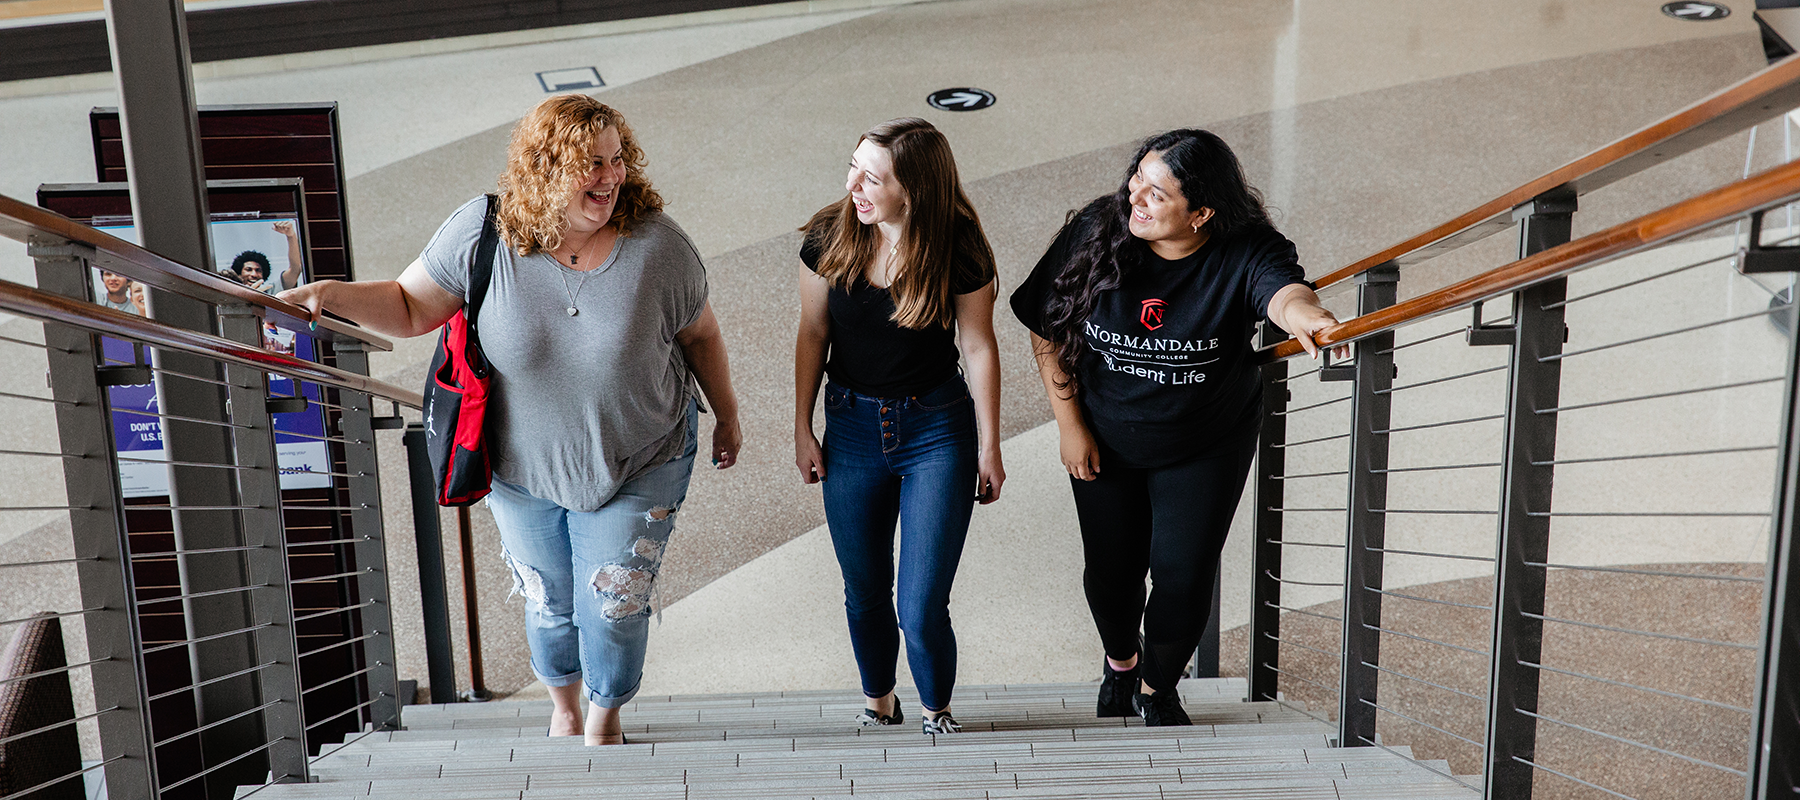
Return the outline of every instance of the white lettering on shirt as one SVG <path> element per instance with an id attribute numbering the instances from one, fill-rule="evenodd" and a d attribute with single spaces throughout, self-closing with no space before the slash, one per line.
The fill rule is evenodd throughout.
<path id="1" fill-rule="evenodd" d="M 1166 385 L 1195 385 L 1205 382 L 1207 375 L 1200 367 L 1220 360 L 1218 356 L 1202 358 L 1206 354 L 1220 347 L 1218 338 L 1200 339 L 1162 338 L 1119 333 L 1101 327 L 1089 321 L 1083 325 L 1091 347 L 1101 355 L 1107 370 L 1132 375 Z"/>

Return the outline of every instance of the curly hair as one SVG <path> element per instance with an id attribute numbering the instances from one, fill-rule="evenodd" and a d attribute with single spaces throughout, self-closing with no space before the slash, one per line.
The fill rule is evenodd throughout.
<path id="1" fill-rule="evenodd" d="M 1055 277 L 1044 308 L 1049 343 L 1053 346 L 1056 361 L 1067 381 L 1057 387 L 1065 390 L 1075 385 L 1079 362 L 1087 347 L 1082 325 L 1092 314 L 1100 294 L 1119 287 L 1126 276 L 1141 264 L 1149 246 L 1130 232 L 1127 221 L 1131 212 L 1129 181 L 1147 154 L 1156 151 L 1178 182 L 1189 209 L 1210 208 L 1215 213 L 1202 227 L 1211 239 L 1224 240 L 1247 230 L 1272 227 L 1260 193 L 1245 180 L 1240 163 L 1227 144 L 1214 133 L 1197 129 L 1177 129 L 1145 139 L 1132 158 L 1117 191 L 1095 199 L 1078 212 L 1072 212 L 1065 224 L 1073 238 L 1068 259 Z"/>
<path id="2" fill-rule="evenodd" d="M 238 254 L 231 263 L 230 270 L 236 275 L 241 275 L 243 266 L 247 263 L 254 262 L 262 266 L 265 279 L 271 271 L 269 256 L 255 250 L 247 250 Z"/>
<path id="3" fill-rule="evenodd" d="M 910 200 L 909 222 L 903 235 L 898 269 L 889 290 L 896 308 L 891 318 L 901 328 L 949 327 L 956 317 L 952 289 L 958 263 L 981 274 L 993 274 L 995 259 L 975 209 L 963 190 L 951 148 L 943 134 L 925 119 L 899 118 L 873 126 L 861 138 L 887 150 L 892 157 L 894 176 Z M 879 241 L 873 226 L 858 221 L 852 196 L 847 195 L 821 208 L 801 230 L 820 253 L 817 274 L 835 287 L 848 291 L 864 276 L 865 267 L 876 259 Z"/>
<path id="4" fill-rule="evenodd" d="M 648 216 L 661 210 L 664 202 L 643 172 L 647 161 L 629 125 L 617 110 L 583 94 L 564 94 L 545 99 L 515 126 L 509 143 L 507 168 L 498 179 L 500 207 L 497 217 L 499 234 L 520 256 L 559 248 L 567 225 L 566 210 L 574 193 L 590 179 L 593 147 L 599 135 L 610 126 L 618 131 L 627 174 L 619 188 L 612 219 L 623 237 Z"/>

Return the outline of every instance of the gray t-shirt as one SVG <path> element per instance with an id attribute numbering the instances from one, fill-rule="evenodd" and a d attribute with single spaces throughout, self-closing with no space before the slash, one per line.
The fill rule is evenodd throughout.
<path id="1" fill-rule="evenodd" d="M 572 511 L 593 511 L 607 503 L 624 482 L 679 455 L 686 445 L 685 411 L 695 394 L 691 373 L 674 335 L 699 319 L 709 290 L 701 258 L 688 237 L 674 222 L 658 212 L 641 221 L 598 268 L 585 272 L 571 270 L 542 253 L 522 257 L 500 241 L 490 283 L 477 322 L 482 347 L 492 367 L 489 427 L 497 477 Z M 459 208 L 439 229 L 420 257 L 430 276 L 446 291 L 466 299 L 469 268 L 478 246 L 486 199 L 478 198 Z M 572 303 L 580 314 L 566 313 Z"/>

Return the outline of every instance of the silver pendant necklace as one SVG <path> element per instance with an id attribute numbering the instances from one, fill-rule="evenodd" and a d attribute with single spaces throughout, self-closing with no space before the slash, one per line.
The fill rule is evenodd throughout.
<path id="1" fill-rule="evenodd" d="M 583 272 L 573 291 L 569 289 L 566 273 L 558 269 L 558 274 L 564 288 L 569 303 L 566 309 L 567 315 L 573 317 L 579 315 L 579 310 L 576 301 L 591 271 Z M 570 268 L 578 266 L 579 251 L 570 255 Z M 593 240 L 591 235 L 588 242 L 583 249 L 591 246 Z"/>
<path id="2" fill-rule="evenodd" d="M 577 283 L 574 291 L 570 291 L 567 281 L 566 273 L 559 272 L 569 303 L 566 309 L 567 315 L 573 317 L 579 315 L 579 310 L 576 305 L 576 300 L 589 274 L 583 271 L 581 278 Z"/>

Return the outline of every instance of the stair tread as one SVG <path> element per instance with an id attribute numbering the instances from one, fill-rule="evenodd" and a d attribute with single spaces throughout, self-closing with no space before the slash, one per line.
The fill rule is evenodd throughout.
<path id="1" fill-rule="evenodd" d="M 1443 761 L 1412 762 L 1410 749 L 1333 748 L 1334 727 L 1296 709 L 1296 703 L 1243 703 L 1243 680 L 1184 681 L 1181 690 L 1194 727 L 1146 728 L 1135 718 L 1093 718 L 1095 683 L 959 687 L 955 707 L 966 732 L 951 736 L 921 736 L 916 723 L 865 729 L 852 722 L 862 703 L 842 690 L 638 698 L 625 708 L 627 747 L 588 748 L 576 737 L 547 737 L 549 702 L 534 701 L 406 707 L 406 730 L 353 735 L 312 762 L 314 783 L 270 786 L 259 793 L 294 800 L 398 800 L 426 796 L 448 800 L 569 800 L 619 796 L 642 800 L 730 800 L 771 797 L 846 798 L 930 796 L 939 800 L 1105 800 L 1149 796 L 1219 800 L 1291 798 L 1295 800 L 1429 800 L 1468 797 L 1467 788 L 1430 770 L 1449 771 Z"/>

